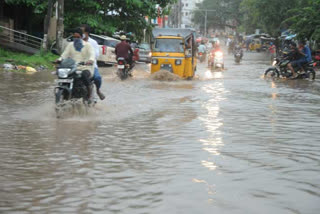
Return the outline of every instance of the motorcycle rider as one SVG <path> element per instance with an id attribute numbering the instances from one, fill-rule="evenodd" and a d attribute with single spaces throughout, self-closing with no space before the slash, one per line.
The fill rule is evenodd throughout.
<path id="1" fill-rule="evenodd" d="M 133 60 L 132 59 L 133 55 L 133 51 L 130 45 L 130 44 L 127 43 L 127 39 L 125 35 L 122 35 L 120 38 L 121 42 L 116 45 L 115 50 L 116 57 L 117 59 L 121 57 L 123 57 L 130 66 L 131 69 L 132 67 Z"/>
<path id="2" fill-rule="evenodd" d="M 100 91 L 101 86 L 102 82 L 102 79 L 98 69 L 97 60 L 100 54 L 100 48 L 97 42 L 93 39 L 90 36 L 91 29 L 89 25 L 85 24 L 81 26 L 81 28 L 83 32 L 83 40 L 90 43 L 93 48 L 95 52 L 94 72 L 94 77 L 93 75 L 94 83 L 96 86 L 97 95 L 98 95 L 101 100 L 104 100 L 105 98 L 104 94 Z"/>
<path id="3" fill-rule="evenodd" d="M 57 61 L 61 61 L 64 59 L 70 58 L 74 60 L 76 63 L 85 62 L 88 67 L 89 65 L 89 69 L 87 70 L 82 71 L 81 77 L 83 82 L 87 89 L 88 93 L 88 99 L 90 100 L 92 93 L 91 81 L 91 77 L 93 77 L 94 71 L 93 63 L 95 62 L 95 55 L 94 50 L 90 43 L 87 42 L 82 39 L 83 37 L 83 33 L 81 28 L 78 28 L 74 30 L 73 38 L 73 42 L 69 43 L 65 49 L 61 56 Z"/>
<path id="4" fill-rule="evenodd" d="M 210 67 L 211 63 L 215 63 L 212 61 L 214 60 L 214 56 L 217 51 L 221 51 L 222 53 L 220 46 L 218 42 L 212 42 L 213 46 L 212 44 L 213 47 L 210 52 L 210 56 L 212 57 L 209 57 L 208 62 L 208 67 Z"/>
<path id="5" fill-rule="evenodd" d="M 292 74 L 292 78 L 296 78 L 297 77 L 297 73 L 295 72 L 294 67 L 299 67 L 299 70 L 300 68 L 303 73 L 304 71 L 302 66 L 307 63 L 312 61 L 311 51 L 310 48 L 307 46 L 305 41 L 299 41 L 299 45 L 298 50 L 296 47 L 295 50 L 296 54 L 299 56 L 297 60 L 291 61 L 288 65 L 288 67 L 291 71 L 293 75 Z"/>
<path id="6" fill-rule="evenodd" d="M 201 53 L 202 53 L 204 58 L 206 57 L 206 48 L 204 40 L 202 40 L 201 43 L 198 48 L 198 52 Z"/>
<path id="7" fill-rule="evenodd" d="M 234 56 L 237 55 L 235 54 L 239 52 L 240 54 L 240 59 L 242 59 L 243 55 L 243 51 L 240 45 L 238 43 L 236 46 L 235 44 L 234 52 Z"/>

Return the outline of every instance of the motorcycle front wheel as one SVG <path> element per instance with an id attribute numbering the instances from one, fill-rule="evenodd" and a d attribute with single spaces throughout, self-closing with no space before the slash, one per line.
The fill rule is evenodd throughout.
<path id="1" fill-rule="evenodd" d="M 264 74 L 264 77 L 267 78 L 279 78 L 280 75 L 278 70 L 275 68 L 270 68 L 266 70 Z"/>
<path id="2" fill-rule="evenodd" d="M 62 105 L 64 98 L 64 89 L 58 89 L 55 93 L 55 100 L 56 108 L 55 106 L 56 116 L 58 118 L 60 118 L 62 114 Z"/>

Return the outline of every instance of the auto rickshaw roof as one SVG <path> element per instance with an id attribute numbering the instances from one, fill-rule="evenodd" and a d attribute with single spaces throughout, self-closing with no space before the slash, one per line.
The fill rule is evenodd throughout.
<path id="1" fill-rule="evenodd" d="M 189 37 L 194 33 L 195 33 L 195 30 L 191 29 L 172 28 L 154 28 L 152 34 L 153 32 L 153 37 L 166 36 L 179 36 L 184 38 L 188 38 Z"/>

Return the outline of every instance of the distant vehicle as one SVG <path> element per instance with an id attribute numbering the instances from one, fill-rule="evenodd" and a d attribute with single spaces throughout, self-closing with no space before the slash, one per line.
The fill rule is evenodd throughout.
<path id="1" fill-rule="evenodd" d="M 121 41 L 110 37 L 101 35 L 91 34 L 90 33 L 90 37 L 95 40 L 96 40 L 100 48 L 100 55 L 97 61 L 106 64 L 112 65 L 117 63 L 115 52 L 115 46 Z M 69 43 L 73 41 L 73 38 L 74 37 L 70 36 L 65 39 L 63 39 L 62 48 L 63 51 Z M 56 48 L 56 43 L 54 42 L 51 47 L 51 51 L 55 54 L 60 55 Z"/>
<path id="2" fill-rule="evenodd" d="M 219 50 L 212 52 L 209 54 L 208 61 L 208 66 L 212 69 L 210 70 L 214 70 L 218 68 L 223 69 L 224 69 L 224 61 L 223 52 Z"/>
<path id="3" fill-rule="evenodd" d="M 165 70 L 172 73 L 177 75 L 184 79 L 192 79 L 195 73 L 197 64 L 196 52 L 195 33 L 194 29 L 190 29 L 154 28 L 152 34 L 153 34 L 152 43 L 152 51 L 151 70 L 151 74 L 152 74 L 161 70 Z"/>
<path id="4" fill-rule="evenodd" d="M 139 60 L 137 61 L 142 62 L 151 63 L 151 55 L 152 57 L 150 46 L 148 43 L 143 43 L 138 46 L 139 50 Z"/>
<path id="5" fill-rule="evenodd" d="M 122 80 L 124 80 L 127 79 L 130 75 L 131 77 L 130 66 L 123 57 L 119 57 L 118 59 L 117 66 L 117 76 Z"/>

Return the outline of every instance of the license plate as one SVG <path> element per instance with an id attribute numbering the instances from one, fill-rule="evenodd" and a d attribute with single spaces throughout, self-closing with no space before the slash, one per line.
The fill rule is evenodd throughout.
<path id="1" fill-rule="evenodd" d="M 54 81 L 57 83 L 72 83 L 73 81 L 73 79 L 58 79 Z"/>
<path id="2" fill-rule="evenodd" d="M 124 69 L 125 66 L 123 65 L 118 65 L 119 70 L 120 69 Z"/>

